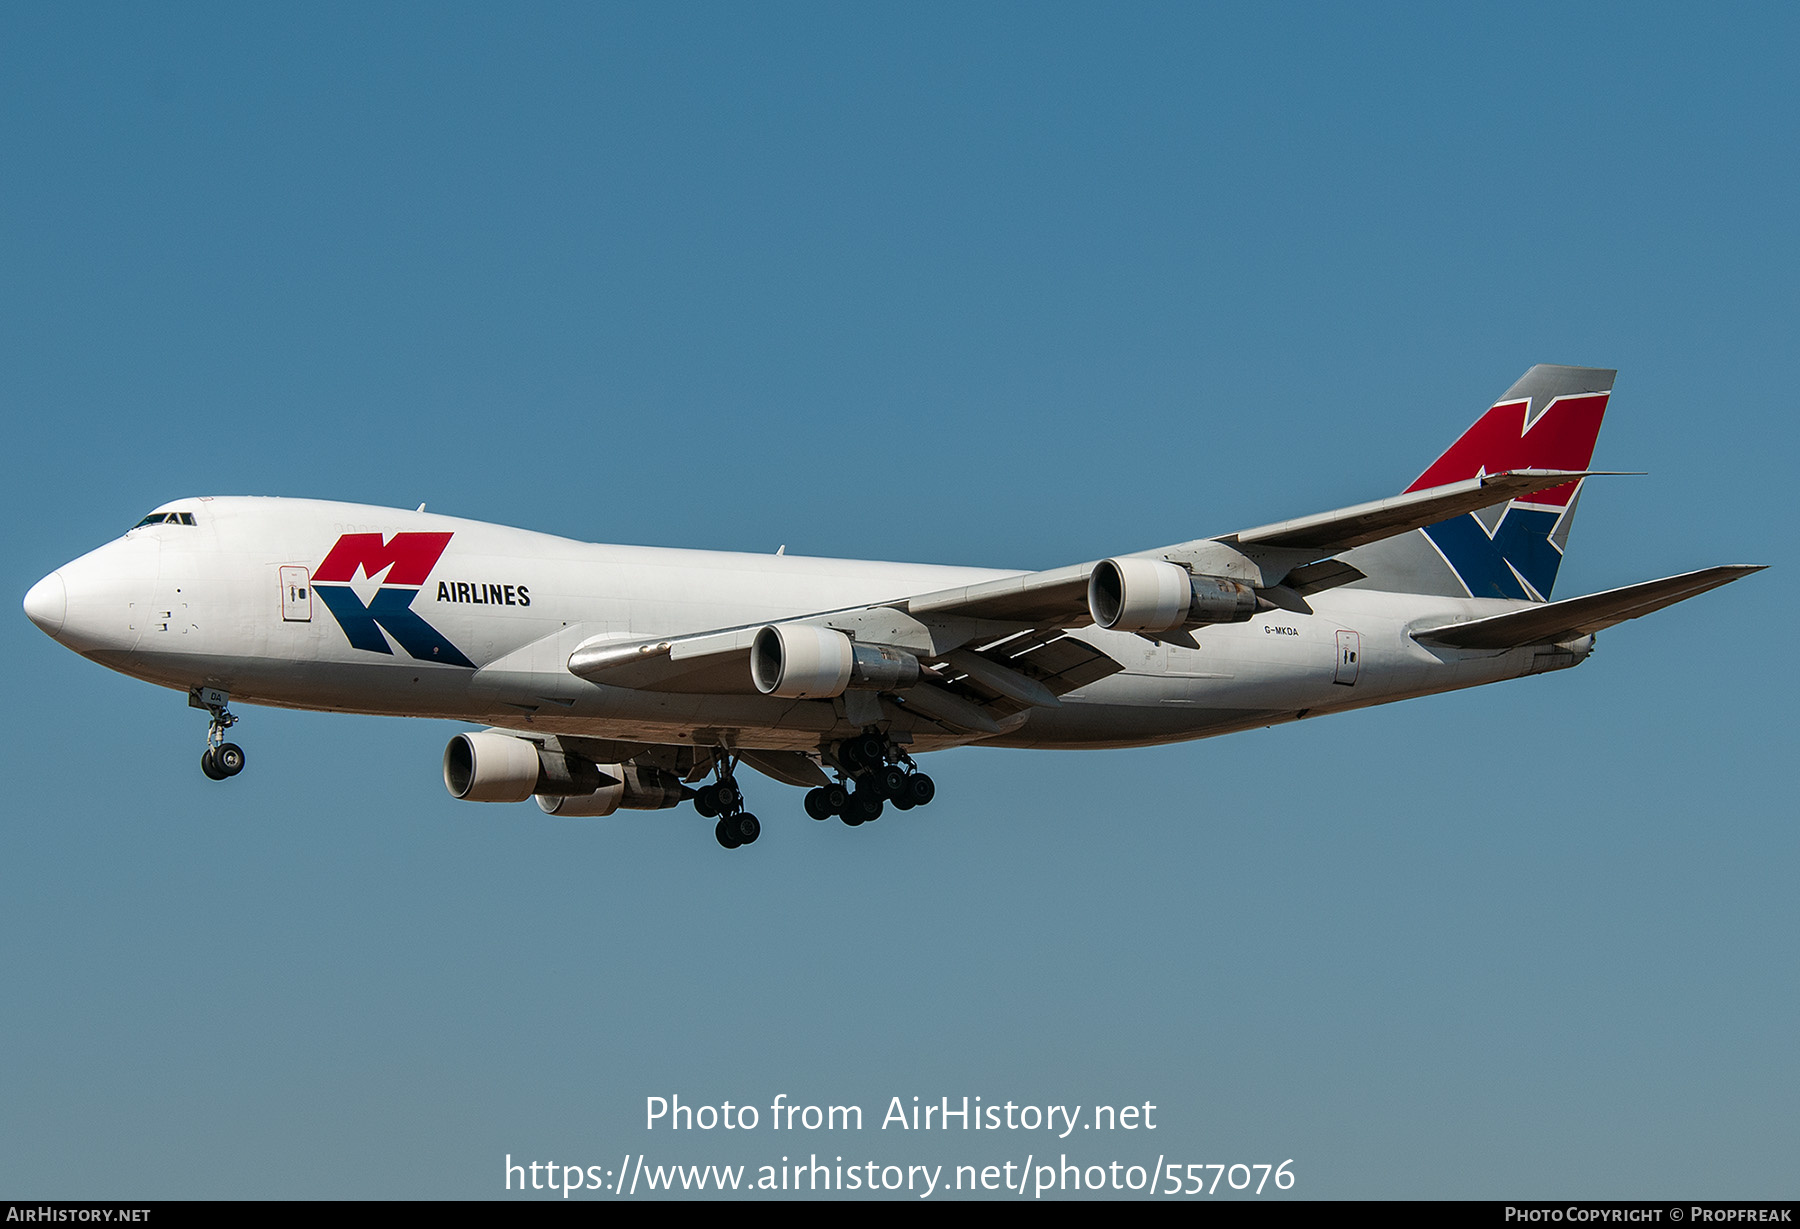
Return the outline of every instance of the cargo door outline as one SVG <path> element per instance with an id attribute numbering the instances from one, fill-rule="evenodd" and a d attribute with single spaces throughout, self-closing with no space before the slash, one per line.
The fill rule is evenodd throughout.
<path id="1" fill-rule="evenodd" d="M 1360 635 L 1357 631 L 1339 630 L 1336 634 L 1337 653 L 1334 683 L 1350 686 L 1354 686 L 1360 673 Z"/>
<path id="2" fill-rule="evenodd" d="M 284 622 L 312 622 L 312 591 L 309 570 L 306 566 L 287 565 L 279 568 L 281 590 L 282 618 Z"/>

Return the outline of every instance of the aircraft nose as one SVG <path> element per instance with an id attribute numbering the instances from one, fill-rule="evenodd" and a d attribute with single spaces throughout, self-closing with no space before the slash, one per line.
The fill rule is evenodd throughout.
<path id="1" fill-rule="evenodd" d="M 35 624 L 65 647 L 87 656 L 128 654 L 134 651 L 154 612 L 150 610 L 159 568 L 159 546 L 152 538 L 126 536 L 65 564 L 34 586 L 24 600 L 25 611 Z"/>
<path id="2" fill-rule="evenodd" d="M 62 575 L 58 570 L 43 578 L 30 589 L 24 598 L 23 607 L 28 618 L 43 631 L 53 638 L 59 637 L 67 614 L 67 591 Z"/>

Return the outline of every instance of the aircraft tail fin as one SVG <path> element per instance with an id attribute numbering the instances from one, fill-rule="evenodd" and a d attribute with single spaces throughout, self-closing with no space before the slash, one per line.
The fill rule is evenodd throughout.
<path id="1" fill-rule="evenodd" d="M 1358 587 L 1419 593 L 1548 601 L 1563 555 L 1582 484 L 1580 480 L 1466 514 L 1349 552 L 1342 557 L 1367 575 Z M 1553 365 L 1534 365 L 1406 489 L 1412 491 L 1508 470 L 1587 470 L 1616 374 L 1615 370 Z"/>

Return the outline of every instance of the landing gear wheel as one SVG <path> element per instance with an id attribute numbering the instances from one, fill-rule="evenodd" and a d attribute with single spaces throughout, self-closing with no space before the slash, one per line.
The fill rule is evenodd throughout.
<path id="1" fill-rule="evenodd" d="M 760 823 L 756 816 L 746 812 L 733 817 L 729 822 L 734 826 L 736 835 L 742 845 L 748 845 L 754 843 L 760 835 L 761 829 Z"/>
<path id="2" fill-rule="evenodd" d="M 912 809 L 917 805 L 903 792 L 900 796 L 896 797 L 891 800 L 892 805 L 898 810 L 903 811 L 908 811 Z"/>
<path id="3" fill-rule="evenodd" d="M 221 689 L 204 686 L 189 688 L 188 701 L 190 707 L 207 710 L 211 717 L 206 734 L 206 747 L 202 759 L 202 770 L 210 779 L 219 780 L 236 775 L 244 766 L 243 749 L 225 741 L 225 732 L 238 722 L 238 718 L 228 710 L 229 693 Z"/>
<path id="4" fill-rule="evenodd" d="M 724 814 L 730 814 L 738 809 L 742 801 L 742 797 L 731 778 L 727 777 L 714 786 L 716 800 L 719 811 Z"/>
<path id="5" fill-rule="evenodd" d="M 872 821 L 879 818 L 883 809 L 883 803 L 878 797 L 867 791 L 859 789 L 850 799 L 843 816 L 846 823 L 854 825 Z"/>
<path id="6" fill-rule="evenodd" d="M 227 742 L 220 745 L 212 751 L 214 766 L 223 778 L 233 777 L 242 771 L 245 765 L 244 751 L 236 744 Z"/>
<path id="7" fill-rule="evenodd" d="M 935 796 L 935 784 L 929 776 L 923 773 L 914 773 L 907 779 L 904 791 L 904 796 L 911 806 L 923 806 L 929 804 Z"/>
<path id="8" fill-rule="evenodd" d="M 829 819 L 834 812 L 827 800 L 827 788 L 821 787 L 810 790 L 806 795 L 804 801 L 804 807 L 807 813 L 811 818 L 821 821 Z"/>
<path id="9" fill-rule="evenodd" d="M 717 787 L 713 785 L 707 785 L 700 788 L 695 792 L 694 805 L 698 814 L 706 818 L 713 818 L 720 814 Z"/>
<path id="10" fill-rule="evenodd" d="M 727 849 L 735 849 L 743 843 L 733 828 L 731 820 L 727 819 L 720 819 L 715 827 L 715 836 L 719 844 Z"/>
<path id="11" fill-rule="evenodd" d="M 223 690 L 204 686 L 189 689 L 189 706 L 207 710 L 211 715 L 206 738 L 206 748 L 202 756 L 202 770 L 209 779 L 222 780 L 238 774 L 244 768 L 244 753 L 238 745 L 224 741 L 225 732 L 239 719 L 228 711 L 229 694 Z"/>
<path id="12" fill-rule="evenodd" d="M 850 797 L 849 791 L 841 784 L 833 783 L 821 788 L 828 815 L 842 815 L 848 805 Z"/>
<path id="13" fill-rule="evenodd" d="M 879 735 L 866 734 L 851 740 L 848 745 L 849 755 L 860 765 L 875 769 L 885 762 L 885 742 Z"/>
<path id="14" fill-rule="evenodd" d="M 880 794 L 890 799 L 898 798 L 906 788 L 909 778 L 905 770 L 897 766 L 889 766 L 879 770 L 874 774 L 875 782 L 879 789 Z"/>

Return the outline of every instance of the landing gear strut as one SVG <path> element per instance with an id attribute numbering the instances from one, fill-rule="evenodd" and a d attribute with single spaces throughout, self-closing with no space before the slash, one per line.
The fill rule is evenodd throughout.
<path id="1" fill-rule="evenodd" d="M 229 694 L 219 689 L 202 687 L 190 690 L 189 706 L 208 710 L 211 716 L 206 738 L 206 747 L 201 758 L 202 771 L 211 780 L 222 780 L 235 776 L 245 767 L 245 755 L 241 747 L 232 742 L 225 741 L 225 731 L 237 723 L 238 718 L 227 709 Z"/>
<path id="2" fill-rule="evenodd" d="M 734 777 L 735 758 L 720 750 L 715 757 L 718 776 L 717 783 L 699 788 L 694 797 L 695 809 L 704 817 L 718 817 L 714 835 L 721 846 L 731 850 L 755 842 L 760 835 L 761 827 L 757 817 L 743 809 L 743 798 Z"/>
<path id="3" fill-rule="evenodd" d="M 839 743 L 831 755 L 839 767 L 839 782 L 811 790 L 805 798 L 805 809 L 817 821 L 839 816 L 846 825 L 857 826 L 879 818 L 888 802 L 903 811 L 928 804 L 936 795 L 933 779 L 919 771 L 912 758 L 889 739 L 873 731 Z"/>

